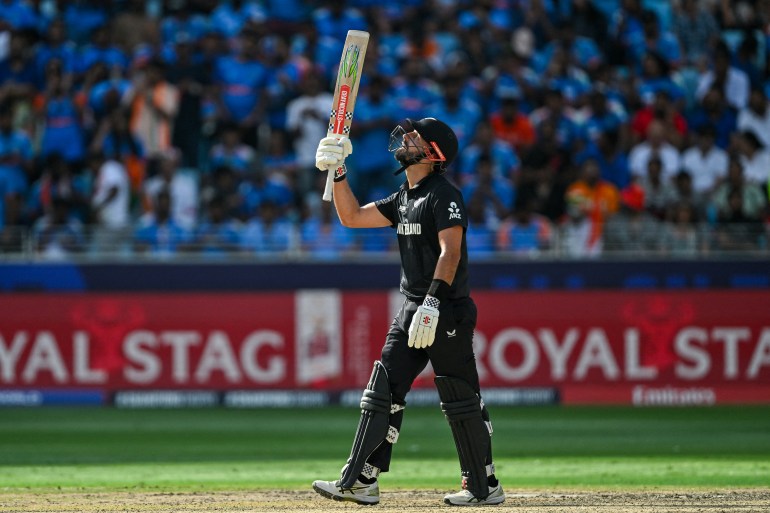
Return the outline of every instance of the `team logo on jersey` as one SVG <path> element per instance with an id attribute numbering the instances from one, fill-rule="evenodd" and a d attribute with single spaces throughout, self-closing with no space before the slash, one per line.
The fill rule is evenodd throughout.
<path id="1" fill-rule="evenodd" d="M 460 213 L 460 209 L 456 203 L 455 202 L 451 202 L 449 207 L 448 210 L 450 212 L 449 217 L 450 221 L 452 219 L 462 219 L 462 217 Z"/>
<path id="2" fill-rule="evenodd" d="M 417 208 L 423 201 L 427 199 L 427 197 L 423 196 L 414 201 L 413 208 Z"/>

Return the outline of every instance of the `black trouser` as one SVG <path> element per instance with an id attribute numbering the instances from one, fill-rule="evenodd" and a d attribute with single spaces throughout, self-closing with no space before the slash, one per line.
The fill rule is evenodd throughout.
<path id="1" fill-rule="evenodd" d="M 408 331 L 412 318 L 420 304 L 406 300 L 399 310 L 390 327 L 382 353 L 382 362 L 387 371 L 393 404 L 406 405 L 405 398 L 417 376 L 424 370 L 430 360 L 436 375 L 460 378 L 469 383 L 480 396 L 479 380 L 472 346 L 473 332 L 476 324 L 477 312 L 475 304 L 470 297 L 456 300 L 446 300 L 442 303 L 434 343 L 427 348 L 417 349 L 408 347 Z M 367 458 L 368 462 L 384 471 L 388 471 L 393 445 L 385 441 Z M 400 430 L 403 417 L 403 410 L 390 415 L 390 425 Z M 485 420 L 488 420 L 486 411 L 484 411 Z"/>

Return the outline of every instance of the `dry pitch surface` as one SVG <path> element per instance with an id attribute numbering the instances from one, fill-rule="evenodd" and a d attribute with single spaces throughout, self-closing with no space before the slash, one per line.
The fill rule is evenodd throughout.
<path id="1" fill-rule="evenodd" d="M 381 513 L 397 513 L 442 510 L 459 511 L 442 503 L 443 491 L 414 490 L 410 491 L 383 492 L 380 504 L 371 508 L 324 499 L 312 491 L 181 493 L 122 492 L 70 493 L 0 493 L 0 512 L 36 513 L 41 512 L 76 512 L 80 513 L 115 512 L 311 512 L 320 513 L 359 510 Z M 587 492 L 509 492 L 505 504 L 481 509 L 502 512 L 532 513 L 581 512 L 617 513 L 761 513 L 770 511 L 770 490 L 689 491 Z"/>

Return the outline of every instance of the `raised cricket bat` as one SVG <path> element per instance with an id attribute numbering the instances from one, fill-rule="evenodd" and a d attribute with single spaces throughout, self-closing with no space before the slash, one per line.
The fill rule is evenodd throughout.
<path id="1" fill-rule="evenodd" d="M 336 83 L 328 128 L 327 136 L 349 136 L 352 119 L 369 38 L 369 32 L 354 30 L 349 30 L 344 44 Z M 332 201 L 332 190 L 335 171 L 329 170 L 322 200 Z"/>

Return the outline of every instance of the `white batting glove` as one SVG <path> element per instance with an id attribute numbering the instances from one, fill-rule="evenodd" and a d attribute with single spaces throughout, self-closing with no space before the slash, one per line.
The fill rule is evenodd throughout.
<path id="1" fill-rule="evenodd" d="M 419 306 L 412 319 L 408 332 L 408 347 L 413 347 L 419 349 L 428 347 L 433 344 L 439 317 L 439 309 L 440 301 L 432 296 L 428 295 L 421 306 Z"/>
<path id="2" fill-rule="evenodd" d="M 335 170 L 342 167 L 346 158 L 352 153 L 352 142 L 346 137 L 339 138 L 335 137 L 324 137 L 319 143 L 316 154 L 316 166 L 320 171 Z"/>

